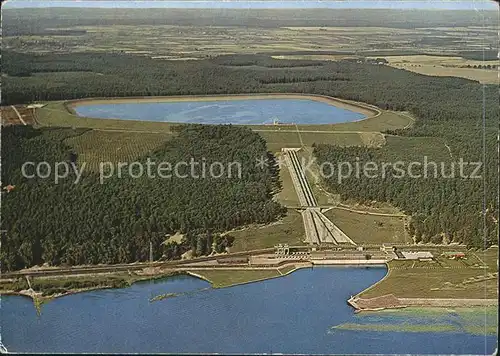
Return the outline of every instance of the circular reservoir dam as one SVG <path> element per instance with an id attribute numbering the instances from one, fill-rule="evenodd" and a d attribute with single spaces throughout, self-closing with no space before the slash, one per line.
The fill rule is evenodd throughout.
<path id="1" fill-rule="evenodd" d="M 177 123 L 224 124 L 259 125 L 278 123 L 303 125 L 330 124 L 357 121 L 363 119 L 373 113 L 368 109 L 323 97 L 312 97 L 296 95 L 287 96 L 283 95 L 277 96 L 195 97 L 155 99 L 129 99 L 87 100 L 73 103 L 72 108 L 76 114 L 83 117 Z"/>

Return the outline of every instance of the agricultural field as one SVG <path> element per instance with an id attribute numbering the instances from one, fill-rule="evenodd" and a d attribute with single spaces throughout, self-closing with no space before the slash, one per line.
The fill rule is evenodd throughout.
<path id="1" fill-rule="evenodd" d="M 406 243 L 411 242 L 411 240 L 404 228 L 404 221 L 403 217 L 380 216 L 375 215 L 363 214 L 340 209 L 333 208 L 323 213 L 354 241 L 358 244 Z"/>
<path id="2" fill-rule="evenodd" d="M 351 54 L 340 54 L 332 55 L 328 54 L 300 55 L 285 55 L 271 56 L 276 59 L 291 60 L 301 60 L 338 61 L 347 59 L 360 61 L 371 60 L 376 60 L 382 58 L 386 60 L 388 65 L 392 67 L 430 76 L 450 76 L 463 78 L 477 81 L 486 84 L 498 84 L 498 67 L 500 63 L 498 60 L 479 60 L 479 55 L 477 60 L 471 60 L 462 57 L 436 54 L 430 54 L 398 55 L 398 53 L 391 54 L 390 52 L 383 55 L 370 56 L 367 51 L 368 56 L 355 56 Z"/>
<path id="3" fill-rule="evenodd" d="M 36 123 L 34 114 L 33 109 L 30 109 L 23 106 L 2 106 L 0 109 L 1 126 L 16 125 L 32 125 Z"/>
<path id="4" fill-rule="evenodd" d="M 499 60 L 475 60 L 465 59 L 461 57 L 445 56 L 413 55 L 408 56 L 388 56 L 382 57 L 387 60 L 390 66 L 426 75 L 435 76 L 449 76 L 462 77 L 468 79 L 475 80 L 487 84 L 498 84 L 498 70 Z M 479 66 L 483 68 L 474 68 Z"/>
<path id="5" fill-rule="evenodd" d="M 222 12 L 215 10 L 206 12 L 202 19 L 199 11 L 179 10 L 166 12 L 161 10 L 145 19 L 143 13 L 131 22 L 130 14 L 117 13 L 112 15 L 104 9 L 99 16 L 103 21 L 91 23 L 81 14 L 67 12 L 60 17 L 77 17 L 72 23 L 81 23 L 70 27 L 48 18 L 49 27 L 64 32 L 64 36 L 58 35 L 56 31 L 41 30 L 37 33 L 6 33 L 3 40 L 5 48 L 17 48 L 24 52 L 53 53 L 86 52 L 119 52 L 151 57 L 160 60 L 193 60 L 227 54 L 266 53 L 278 55 L 298 55 L 307 56 L 321 52 L 333 59 L 357 56 L 371 56 L 405 54 L 458 54 L 462 51 L 473 51 L 485 46 L 497 46 L 495 13 L 488 14 L 484 27 L 468 26 L 476 14 L 471 13 L 466 20 L 463 14 L 453 14 L 463 26 L 452 29 L 443 27 L 429 27 L 443 22 L 436 19 L 418 24 L 411 21 L 412 14 L 392 14 L 370 11 L 372 15 L 357 13 L 353 10 L 308 10 L 302 16 L 309 21 L 297 21 L 296 13 L 285 10 L 262 10 L 255 12 L 237 10 Z M 150 23 L 151 19 L 163 15 L 163 21 Z M 380 22 L 382 17 L 388 17 L 387 21 Z M 380 27 L 380 23 L 386 23 L 388 27 Z M 400 23 L 412 23 L 406 27 Z M 214 18 L 219 19 L 214 27 Z M 433 14 L 425 16 L 430 19 Z"/>
<path id="6" fill-rule="evenodd" d="M 111 162 L 115 164 L 119 162 L 131 162 L 150 153 L 167 141 L 173 135 L 168 133 L 150 133 L 124 132 L 110 131 L 90 130 L 81 135 L 72 137 L 65 140 L 65 143 L 74 148 L 78 155 L 78 162 L 79 166 L 86 164 L 85 169 L 94 172 L 99 172 L 99 164 L 102 162 Z"/>

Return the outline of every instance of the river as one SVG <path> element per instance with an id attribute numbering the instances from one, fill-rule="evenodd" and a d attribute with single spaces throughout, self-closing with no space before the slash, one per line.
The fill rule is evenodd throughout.
<path id="1" fill-rule="evenodd" d="M 355 314 L 346 302 L 348 298 L 382 278 L 386 272 L 385 267 L 322 267 L 299 270 L 285 277 L 221 289 L 212 289 L 207 282 L 188 276 L 177 276 L 162 280 L 137 283 L 128 288 L 93 291 L 62 297 L 43 305 L 41 315 L 37 315 L 31 299 L 18 296 L 3 296 L 0 309 L 2 340 L 10 352 L 104 352 L 123 353 L 127 352 L 242 353 L 320 353 L 324 354 L 371 353 L 429 353 L 480 354 L 494 351 L 495 336 L 474 335 L 462 330 L 458 332 L 398 332 L 332 329 L 332 326 L 360 321 L 360 314 Z M 185 292 L 191 293 L 150 303 L 149 299 L 160 294 Z M 384 323 L 390 322 L 393 316 L 386 316 Z"/>

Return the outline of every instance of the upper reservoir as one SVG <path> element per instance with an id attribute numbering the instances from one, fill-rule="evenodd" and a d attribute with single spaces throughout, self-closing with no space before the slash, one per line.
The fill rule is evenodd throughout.
<path id="1" fill-rule="evenodd" d="M 0 309 L 2 340 L 10 352 L 22 352 L 157 353 L 293 353 L 352 354 L 356 353 L 391 354 L 480 354 L 493 352 L 496 336 L 479 333 L 473 334 L 462 328 L 454 328 L 461 321 L 456 317 L 433 317 L 426 321 L 416 318 L 417 332 L 408 332 L 409 328 L 405 325 L 414 319 L 404 318 L 404 325 L 399 317 L 367 313 L 371 322 L 399 325 L 395 331 L 352 330 L 352 326 L 364 322 L 364 313 L 355 314 L 346 302 L 348 298 L 382 278 L 386 273 L 386 268 L 336 267 L 298 270 L 285 277 L 222 289 L 212 289 L 207 282 L 191 277 L 183 276 L 157 281 L 137 283 L 128 288 L 93 291 L 61 297 L 43 305 L 41 315 L 38 317 L 31 299 L 18 296 L 3 296 Z M 456 331 L 440 332 L 418 331 L 420 326 L 448 325 Z M 152 297 L 166 293 L 188 292 L 193 292 L 154 302 L 149 301 Z M 332 328 L 341 325 L 350 327 Z"/>
<path id="2" fill-rule="evenodd" d="M 147 101 L 107 103 L 99 103 L 79 104 L 74 106 L 75 112 L 81 116 L 108 119 L 138 120 L 145 121 L 186 123 L 215 124 L 241 124 L 250 125 L 271 124 L 277 119 L 280 123 L 299 124 L 330 124 L 355 121 L 365 118 L 364 114 L 332 105 L 326 102 L 307 99 L 245 99 L 217 100 L 185 101 Z"/>

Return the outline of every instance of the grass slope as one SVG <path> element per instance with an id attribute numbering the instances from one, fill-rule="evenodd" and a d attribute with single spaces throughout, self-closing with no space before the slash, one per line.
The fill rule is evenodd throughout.
<path id="1" fill-rule="evenodd" d="M 404 228 L 403 218 L 371 215 L 357 213 L 340 209 L 331 209 L 324 214 L 352 239 L 359 244 L 405 243 L 410 240 Z"/>
<path id="2" fill-rule="evenodd" d="M 234 245 L 230 248 L 232 252 L 268 248 L 280 243 L 286 243 L 292 245 L 301 245 L 305 235 L 302 217 L 298 212 L 292 210 L 288 210 L 287 216 L 278 222 L 263 226 L 252 226 L 238 231 L 230 232 L 230 235 L 235 237 Z"/>
<path id="3" fill-rule="evenodd" d="M 277 269 L 269 270 L 219 270 L 196 271 L 196 274 L 201 276 L 209 281 L 214 288 L 222 288 L 240 284 L 248 283 L 281 276 Z"/>

